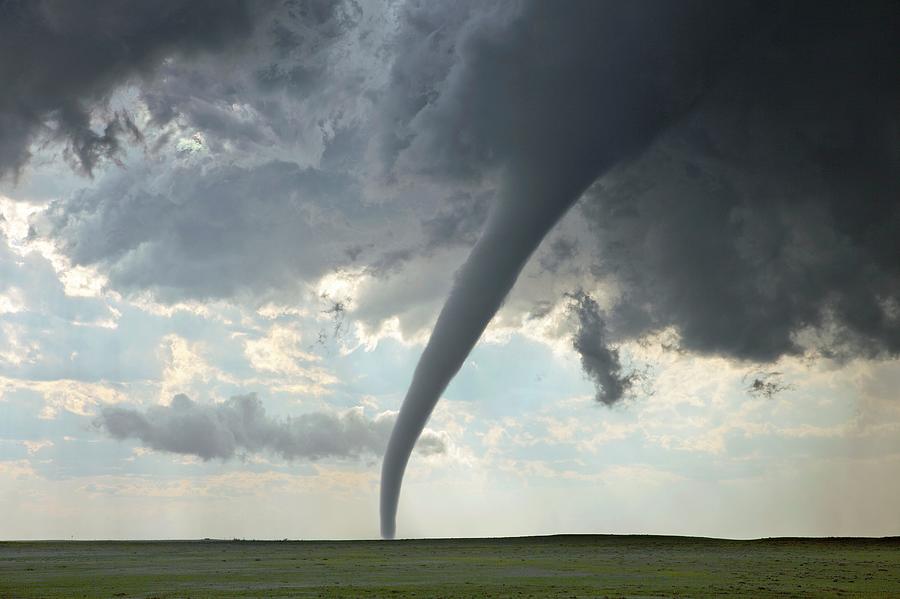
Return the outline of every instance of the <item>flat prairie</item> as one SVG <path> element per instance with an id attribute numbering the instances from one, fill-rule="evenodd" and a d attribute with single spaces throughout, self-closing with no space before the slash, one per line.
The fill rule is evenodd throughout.
<path id="1" fill-rule="evenodd" d="M 368 541 L 53 541 L 0 543 L 0 598 L 104 597 L 179 598 L 236 597 L 460 597 L 473 598 L 566 597 L 900 597 L 900 538 L 778 538 L 743 541 L 688 537 L 567 535 L 523 538 Z"/>

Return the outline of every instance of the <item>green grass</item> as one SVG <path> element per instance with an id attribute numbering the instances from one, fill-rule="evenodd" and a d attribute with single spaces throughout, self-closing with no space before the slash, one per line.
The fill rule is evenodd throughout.
<path id="1" fill-rule="evenodd" d="M 183 541 L 179 542 L 0 542 L 0 597 L 147 597 L 472 597 L 712 597 L 726 595 L 750 597 L 900 597 L 900 537 L 881 539 L 780 539 L 737 541 L 698 538 L 645 536 L 558 536 L 525 538 L 396 541 L 298 542 Z"/>

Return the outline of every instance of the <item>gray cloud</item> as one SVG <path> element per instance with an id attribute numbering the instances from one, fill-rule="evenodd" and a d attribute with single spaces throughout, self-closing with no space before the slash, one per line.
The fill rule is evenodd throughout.
<path id="1" fill-rule="evenodd" d="M 553 240 L 545 246 L 546 250 L 543 251 L 539 261 L 541 268 L 552 273 L 556 273 L 559 269 L 565 265 L 572 265 L 578 253 L 578 245 L 577 240 L 560 237 Z"/>
<path id="2" fill-rule="evenodd" d="M 184 60 L 166 60 L 136 84 L 133 108 L 145 122 L 147 153 L 124 155 L 122 169 L 107 169 L 93 187 L 61 196 L 34 224 L 38 237 L 51 239 L 75 264 L 95 266 L 109 277 L 111 287 L 124 293 L 150 291 L 159 302 L 176 302 L 184 299 L 293 297 L 298 287 L 342 266 L 363 267 L 376 276 L 397 270 L 418 248 L 422 236 L 435 236 L 434 246 L 452 242 L 453 235 L 417 226 L 420 219 L 442 213 L 434 199 L 446 195 L 412 192 L 370 202 L 362 172 L 368 127 L 364 112 L 373 105 L 368 88 L 376 84 L 387 63 L 372 56 L 390 26 L 384 12 L 353 2 L 303 1 L 250 9 L 254 32 L 252 42 L 226 52 L 195 54 Z M 470 228 L 479 226 L 470 219 L 460 225 L 459 236 L 471 240 Z M 297 88 L 300 71 L 309 74 L 303 90 Z"/>
<path id="3" fill-rule="evenodd" d="M 396 177 L 395 164 L 400 154 L 408 149 L 416 135 L 412 122 L 416 115 L 433 103 L 440 93 L 440 88 L 457 59 L 456 47 L 462 32 L 469 23 L 477 22 L 477 10 L 484 7 L 470 1 L 446 2 L 409 1 L 402 4 L 399 31 L 391 46 L 392 56 L 389 83 L 379 99 L 380 115 L 375 143 L 375 153 L 385 176 L 389 178 Z"/>
<path id="4" fill-rule="evenodd" d="M 436 214 L 422 220 L 422 225 L 427 249 L 432 250 L 447 246 L 458 245 L 470 245 L 474 243 L 487 217 L 489 205 L 493 193 L 489 191 L 481 192 L 463 192 L 451 195 L 440 206 Z"/>
<path id="5" fill-rule="evenodd" d="M 597 236 L 597 271 L 616 280 L 623 290 L 620 300 L 610 311 L 609 325 L 617 338 L 637 337 L 651 331 L 674 327 L 685 350 L 758 362 L 809 352 L 840 358 L 897 355 L 900 349 L 900 141 L 896 107 L 900 102 L 900 84 L 893 74 L 899 41 L 890 31 L 900 25 L 900 19 L 889 3 L 820 6 L 801 3 L 774 24 L 750 55 L 744 56 L 692 112 L 637 161 L 599 180 L 581 205 Z"/>
<path id="6" fill-rule="evenodd" d="M 570 308 L 578 323 L 577 329 L 573 337 L 573 347 L 580 356 L 583 370 L 596 385 L 596 400 L 604 405 L 611 406 L 624 399 L 639 377 L 635 372 L 624 374 L 618 349 L 608 345 L 608 336 L 605 323 L 596 301 L 589 295 L 583 292 L 572 293 Z"/>
<path id="7" fill-rule="evenodd" d="M 102 1 L 88 4 L 48 0 L 33 2 L 6 0 L 0 6 L 0 77 L 5 86 L 0 102 L 0 177 L 17 173 L 29 159 L 29 144 L 43 138 L 66 142 L 71 161 L 89 175 L 102 158 L 114 158 L 119 154 L 122 134 L 137 135 L 128 115 L 112 114 L 98 132 L 90 122 L 95 110 L 105 108 L 110 95 L 119 85 L 147 77 L 166 58 L 231 48 L 252 31 L 250 3 L 238 0 L 130 2 Z M 255 13 L 266 12 L 267 4 L 253 3 Z"/>
<path id="8" fill-rule="evenodd" d="M 160 299 L 176 301 L 186 297 L 204 299 L 248 295 L 263 296 L 267 291 L 291 289 L 301 280 L 312 279 L 347 261 L 346 247 L 375 236 L 400 220 L 389 221 L 389 211 L 370 209 L 360 204 L 357 184 L 345 176 L 278 160 L 248 167 L 204 163 L 180 165 L 164 172 L 141 168 L 118 173 L 71 198 L 54 202 L 34 225 L 39 234 L 50 237 L 75 264 L 100 264 L 108 274 L 112 285 L 121 290 L 154 290 Z"/>
<path id="9" fill-rule="evenodd" d="M 389 101 L 384 109 L 394 116 L 391 129 L 406 132 L 396 152 L 397 167 L 457 182 L 480 178 L 495 168 L 513 162 L 544 175 L 559 162 L 575 159 L 566 172 L 571 173 L 597 161 L 610 162 L 634 155 L 664 125 L 696 99 L 718 64 L 727 59 L 763 8 L 737 2 L 724 9 L 698 1 L 668 7 L 654 2 L 577 2 L 561 7 L 539 2 L 486 4 L 460 4 L 448 9 L 414 3 L 408 13 L 387 99 L 406 98 L 407 102 Z M 637 33 L 652 30 L 657 38 L 625 39 L 624 28 Z M 620 109 L 620 122 L 611 123 L 605 110 Z M 718 27 L 698 28 L 701 18 L 711 19 Z M 637 94 L 646 94 L 646 103 L 636 102 Z M 718 46 L 718 53 L 704 52 L 713 45 Z M 540 113 L 554 118 L 535 118 Z M 615 159 L 609 153 L 616 146 Z"/>
<path id="10" fill-rule="evenodd" d="M 396 414 L 385 413 L 370 419 L 359 408 L 340 414 L 319 412 L 281 419 L 268 416 L 261 401 L 253 394 L 235 396 L 221 403 L 200 404 L 179 393 L 169 405 L 152 407 L 143 412 L 137 409 L 117 406 L 105 407 L 95 421 L 94 425 L 117 440 L 135 439 L 151 449 L 199 457 L 204 460 L 232 458 L 239 455 L 267 452 L 289 460 L 302 459 L 347 458 L 383 454 Z M 424 435 L 417 448 L 424 455 L 440 454 L 446 450 L 444 439 L 438 434 Z"/>

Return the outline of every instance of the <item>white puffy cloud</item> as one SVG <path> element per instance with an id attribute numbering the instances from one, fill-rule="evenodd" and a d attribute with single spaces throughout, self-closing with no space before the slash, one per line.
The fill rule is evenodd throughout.
<path id="1" fill-rule="evenodd" d="M 269 452 L 288 460 L 357 457 L 364 455 L 379 455 L 384 451 L 396 414 L 385 411 L 371 419 L 366 416 L 362 407 L 346 411 L 342 414 L 322 412 L 300 414 L 282 420 L 268 416 L 262 403 L 254 394 L 233 397 L 218 404 L 199 404 L 184 395 L 176 395 L 168 406 L 155 406 L 144 412 L 125 407 L 104 407 L 95 421 L 96 426 L 117 440 L 136 439 L 151 449 L 195 456 L 204 460 L 231 458 L 243 453 Z M 425 455 L 443 453 L 446 448 L 443 437 L 430 431 L 419 440 L 418 451 Z"/>

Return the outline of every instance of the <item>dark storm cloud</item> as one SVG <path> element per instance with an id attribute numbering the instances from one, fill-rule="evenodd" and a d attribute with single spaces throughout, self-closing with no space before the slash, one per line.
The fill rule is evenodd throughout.
<path id="1" fill-rule="evenodd" d="M 582 204 L 583 212 L 598 231 L 600 271 L 613 273 L 624 289 L 621 302 L 610 311 L 610 324 L 619 338 L 626 338 L 673 326 L 679 334 L 682 349 L 766 363 L 809 351 L 840 358 L 900 354 L 900 88 L 895 59 L 900 53 L 900 15 L 892 3 L 850 4 L 798 4 L 782 16 L 689 115 L 635 163 L 601 179 Z"/>
<path id="2" fill-rule="evenodd" d="M 311 413 L 281 419 L 268 416 L 262 403 L 254 394 L 235 396 L 223 402 L 214 404 L 200 404 L 179 393 L 168 406 L 154 406 L 143 412 L 137 409 L 114 406 L 105 407 L 95 422 L 96 426 L 117 440 L 135 439 L 151 449 L 199 457 L 204 460 L 233 458 L 237 455 L 268 452 L 289 460 L 301 459 L 346 458 L 368 455 L 381 455 L 394 422 L 394 414 L 385 413 L 372 419 L 365 416 L 361 409 L 351 410 L 343 414 Z M 423 436 L 417 450 L 426 455 L 441 454 L 446 448 L 443 438 L 435 433 Z"/>
<path id="3" fill-rule="evenodd" d="M 611 406 L 622 400 L 635 383 L 636 377 L 634 373 L 627 374 L 623 372 L 618 349 L 608 346 L 608 335 L 603 317 L 595 300 L 589 295 L 583 292 L 572 293 L 570 308 L 577 320 L 577 329 L 573 338 L 573 347 L 580 356 L 583 370 L 596 385 L 596 401 Z"/>
<path id="4" fill-rule="evenodd" d="M 99 130 L 91 125 L 91 116 L 95 109 L 105 107 L 111 93 L 121 84 L 148 76 L 166 58 L 209 50 L 214 51 L 232 47 L 249 34 L 253 23 L 250 3 L 236 0 L 198 1 L 163 0 L 151 2 L 100 1 L 88 3 L 47 0 L 31 2 L 4 0 L 0 3 L 0 80 L 4 88 L 0 103 L 0 177 L 17 173 L 29 159 L 29 144 L 41 139 L 65 141 L 72 161 L 88 175 L 101 159 L 119 154 L 122 134 L 135 135 L 136 131 L 127 115 L 112 115 Z M 268 3 L 252 3 L 252 12 L 265 12 Z"/>

